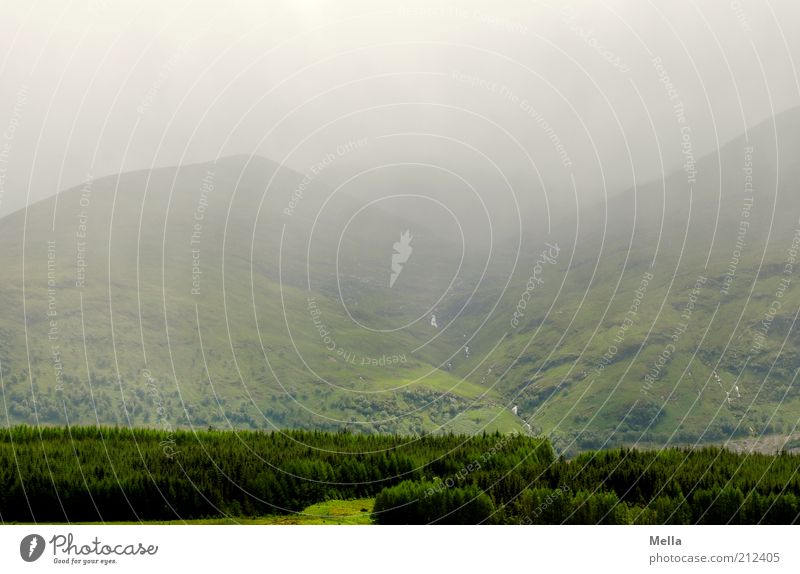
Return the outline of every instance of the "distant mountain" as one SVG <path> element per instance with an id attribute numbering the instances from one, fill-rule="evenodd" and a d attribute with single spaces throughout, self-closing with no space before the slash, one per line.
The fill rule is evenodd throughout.
<path id="1" fill-rule="evenodd" d="M 260 157 L 238 156 L 206 164 L 128 173 L 91 181 L 0 220 L 2 274 L 0 325 L 3 389 L 8 421 L 56 424 L 98 423 L 127 425 L 272 428 L 289 427 L 420 432 L 441 429 L 474 432 L 485 427 L 509 430 L 520 426 L 497 394 L 455 377 L 446 360 L 453 335 L 430 325 L 435 306 L 473 288 L 484 268 L 463 252 L 453 222 L 433 228 L 394 214 L 392 200 L 374 203 L 332 191 L 312 174 L 298 174 Z M 394 246 L 408 230 L 413 251 L 390 288 Z M 413 198 L 404 204 L 405 211 L 414 209 Z M 429 204 L 416 206 L 430 214 Z"/>
<path id="2" fill-rule="evenodd" d="M 92 181 L 0 220 L 2 279 L 0 283 L 0 331 L 4 402 L 9 422 L 134 424 L 167 427 L 292 427 L 410 432 L 513 430 L 549 434 L 562 451 L 625 444 L 712 442 L 790 432 L 800 417 L 796 314 L 800 308 L 800 252 L 800 111 L 794 109 L 756 127 L 707 158 L 692 158 L 688 169 L 612 197 L 606 204 L 582 205 L 573 217 L 555 220 L 549 233 L 539 214 L 523 214 L 522 252 L 508 235 L 489 233 L 474 216 L 480 194 L 453 201 L 455 192 L 444 179 L 419 180 L 405 194 L 373 182 L 352 190 L 326 187 L 323 174 L 299 174 L 260 157 L 238 156 L 203 164 L 136 172 Z"/>
<path id="3" fill-rule="evenodd" d="M 793 432 L 800 417 L 800 388 L 797 381 L 800 335 L 795 320 L 800 304 L 800 138 L 800 111 L 794 109 L 756 127 L 708 157 L 698 158 L 692 168 L 615 196 L 605 205 L 587 206 L 577 217 L 577 225 L 557 225 L 551 241 L 558 241 L 562 251 L 556 271 L 545 266 L 541 285 L 517 329 L 499 319 L 474 346 L 476 354 L 506 335 L 487 363 L 503 376 L 498 389 L 538 431 L 552 433 L 562 448 L 586 448 L 617 443 L 659 445 L 666 443 L 715 442 Z M 515 282 L 521 286 L 529 267 Z M 513 300 L 505 309 L 512 313 Z"/>

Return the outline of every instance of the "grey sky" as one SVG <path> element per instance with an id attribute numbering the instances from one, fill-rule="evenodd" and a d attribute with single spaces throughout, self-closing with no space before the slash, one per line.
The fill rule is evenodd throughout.
<path id="1" fill-rule="evenodd" d="M 361 170 L 392 161 L 440 164 L 480 183 L 480 173 L 498 166 L 524 196 L 538 169 L 552 201 L 571 200 L 570 177 L 575 176 L 581 200 L 602 196 L 602 176 L 613 193 L 637 181 L 680 168 L 686 156 L 686 132 L 694 155 L 700 156 L 773 114 L 800 104 L 800 94 L 795 67 L 800 41 L 792 31 L 800 16 L 794 0 L 502 2 L 383 1 L 185 2 L 96 0 L 61 3 L 54 1 L 5 3 L 0 29 L 0 216 L 93 176 L 128 170 L 209 160 L 223 154 L 256 153 L 305 171 L 331 152 L 338 156 L 325 175 L 334 184 Z M 369 143 L 339 154 L 338 148 L 360 140 Z"/>

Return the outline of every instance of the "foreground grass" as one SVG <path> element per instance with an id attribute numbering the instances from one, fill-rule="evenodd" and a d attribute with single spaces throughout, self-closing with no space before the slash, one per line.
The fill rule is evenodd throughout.
<path id="1" fill-rule="evenodd" d="M 135 524 L 160 525 L 367 525 L 372 524 L 371 515 L 375 502 L 374 498 L 349 500 L 331 500 L 309 506 L 300 513 L 289 515 L 277 515 L 258 517 L 226 517 L 191 520 L 128 522 L 101 522 L 79 523 L 84 524 L 130 525 Z"/>

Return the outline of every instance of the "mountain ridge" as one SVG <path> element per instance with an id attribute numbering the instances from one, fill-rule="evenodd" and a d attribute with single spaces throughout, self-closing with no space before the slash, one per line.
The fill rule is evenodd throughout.
<path id="1" fill-rule="evenodd" d="M 665 444 L 677 441 L 716 442 L 791 431 L 800 409 L 791 381 L 800 360 L 785 342 L 797 340 L 789 311 L 800 299 L 790 286 L 779 292 L 800 212 L 800 202 L 792 192 L 800 175 L 793 159 L 800 108 L 755 127 L 697 162 L 696 182 L 681 171 L 616 195 L 607 205 L 581 208 L 578 228 L 568 219 L 552 230 L 526 233 L 523 253 L 482 243 L 483 230 L 471 230 L 459 245 L 456 227 L 433 218 L 412 219 L 432 207 L 416 197 L 399 206 L 378 194 L 332 195 L 324 177 L 310 178 L 259 156 L 239 155 L 186 166 L 137 171 L 95 179 L 0 219 L 0 240 L 4 243 L 0 322 L 3 389 L 8 423 L 24 422 L 275 428 L 284 426 L 333 430 L 346 426 L 369 432 L 479 431 L 483 429 L 547 433 L 563 451 L 613 444 Z M 413 229 L 412 252 L 395 284 L 389 285 L 393 242 Z M 778 292 L 782 303 L 761 340 L 755 337 Z M 751 161 L 753 199 L 747 201 L 744 172 Z M 432 182 L 428 194 L 451 193 L 446 180 Z M 24 274 L 21 225 L 27 224 Z M 541 259 L 555 245 L 559 255 Z M 641 297 L 643 277 L 653 275 Z M 628 315 L 638 297 L 635 320 Z"/>

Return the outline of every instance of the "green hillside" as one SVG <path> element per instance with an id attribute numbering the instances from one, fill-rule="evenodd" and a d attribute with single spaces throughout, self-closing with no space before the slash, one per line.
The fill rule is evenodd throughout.
<path id="1" fill-rule="evenodd" d="M 800 167 L 797 162 L 800 113 L 796 110 L 777 117 L 698 162 L 695 182 L 682 171 L 661 182 L 649 183 L 581 213 L 579 227 L 564 226 L 556 236 L 562 251 L 557 266 L 543 266 L 541 284 L 518 327 L 499 321 L 479 341 L 492 344 L 502 337 L 502 342 L 487 360 L 498 390 L 516 404 L 535 432 L 550 433 L 559 449 L 572 450 L 604 447 L 621 443 L 654 446 L 761 438 L 792 433 L 800 419 L 800 390 L 797 385 L 799 331 L 795 323 L 800 305 L 797 264 L 800 256 Z M 514 312 L 510 303 L 506 308 L 507 317 Z"/>
<path id="2" fill-rule="evenodd" d="M 5 269 L 0 290 L 0 356 L 7 421 L 52 424 L 95 423 L 173 427 L 261 428 L 296 427 L 418 433 L 443 429 L 456 432 L 519 429 L 519 422 L 504 406 L 499 394 L 456 376 L 446 362 L 451 334 L 431 328 L 424 312 L 430 300 L 455 297 L 466 285 L 441 290 L 436 269 L 443 268 L 448 258 L 448 229 L 436 233 L 385 211 L 376 211 L 342 235 L 342 213 L 351 213 L 357 200 L 346 197 L 326 204 L 331 216 L 315 226 L 313 217 L 329 191 L 320 185 L 308 188 L 304 200 L 289 216 L 284 212 L 303 177 L 261 158 L 229 157 L 210 164 L 132 173 L 92 181 L 1 220 L 0 239 L 8 248 L 0 255 Z M 436 244 L 437 248 L 424 250 L 392 290 L 393 300 L 379 294 L 388 283 L 393 242 L 405 228 L 415 229 L 417 245 Z"/>
<path id="3" fill-rule="evenodd" d="M 614 196 L 605 204 L 580 205 L 575 214 L 546 229 L 526 226 L 522 238 L 504 236 L 488 242 L 478 229 L 458 230 L 423 204 L 375 201 L 363 191 L 350 195 L 261 158 L 238 156 L 203 164 L 130 173 L 94 180 L 1 220 L 0 355 L 6 423 L 143 425 L 164 428 L 298 428 L 403 433 L 513 431 L 547 434 L 559 451 L 570 452 L 622 444 L 648 446 L 751 439 L 793 433 L 800 418 L 796 316 L 800 303 L 795 266 L 800 255 L 800 168 L 797 163 L 800 114 L 796 109 L 757 127 L 696 164 L 696 174 L 683 171 Z M 409 230 L 413 250 L 395 284 L 390 285 L 393 245 Z M 440 182 L 424 193 L 451 199 L 453 191 Z"/>

